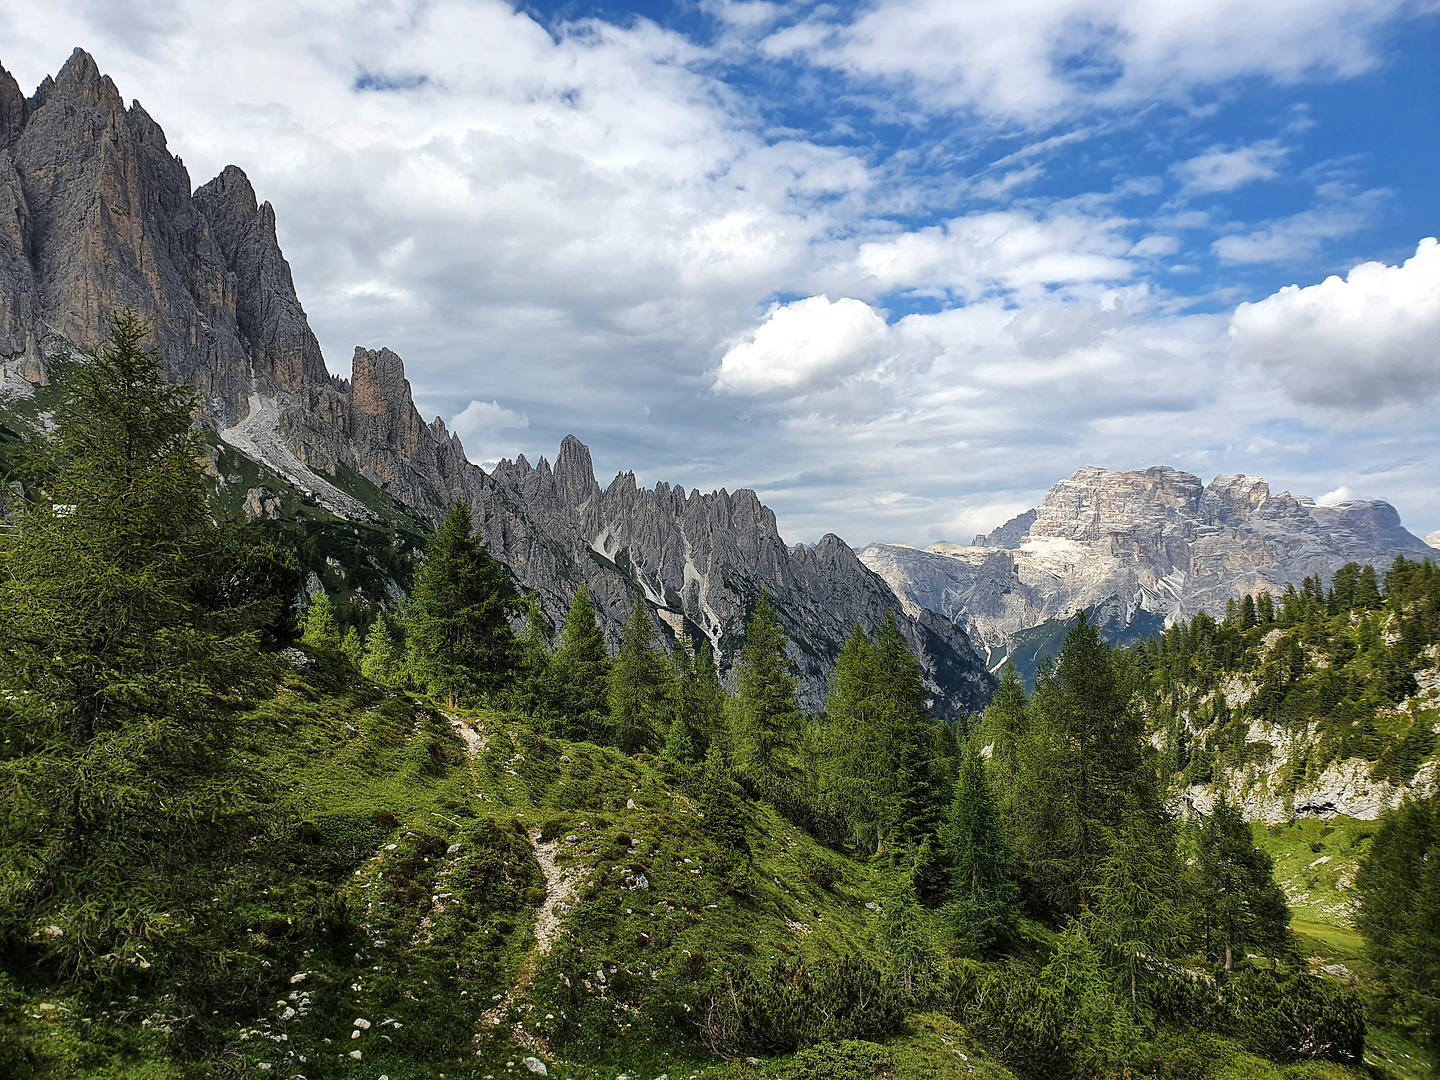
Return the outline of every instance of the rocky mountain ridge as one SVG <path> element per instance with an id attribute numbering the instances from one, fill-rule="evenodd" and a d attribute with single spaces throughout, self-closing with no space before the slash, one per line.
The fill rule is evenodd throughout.
<path id="1" fill-rule="evenodd" d="M 194 191 L 184 164 L 167 150 L 164 133 L 136 101 L 127 107 L 114 83 L 80 49 L 28 99 L 2 67 L 0 78 L 0 413 L 103 340 L 108 313 L 128 305 L 148 321 L 173 379 L 190 383 L 202 394 L 202 423 L 232 450 L 267 467 L 339 517 L 369 522 L 375 510 L 348 477 L 351 473 L 433 522 L 458 498 L 471 506 L 477 528 L 522 588 L 537 591 L 549 621 L 558 628 L 578 584 L 587 585 L 612 644 L 640 588 L 665 635 L 710 639 L 726 669 L 736 662 L 745 620 L 764 586 L 773 594 L 793 646 L 806 705 L 819 707 L 834 659 L 856 621 L 871 629 L 892 612 L 922 658 L 938 715 L 952 716 L 984 706 L 993 683 L 962 629 L 931 612 L 903 605 L 839 538 L 828 536 L 813 548 L 785 546 L 771 513 L 751 491 L 699 493 L 663 484 L 644 490 L 629 473 L 600 489 L 583 443 L 566 438 L 554 463 L 503 462 L 491 476 L 467 460 L 462 445 L 438 417 L 427 425 L 417 412 L 400 357 L 388 349 L 355 349 L 350 380 L 330 376 L 277 241 L 273 207 L 260 201 L 244 172 L 234 165 Z M 257 487 L 240 500 L 252 516 L 274 514 L 281 500 Z"/>
<path id="2" fill-rule="evenodd" d="M 910 608 L 926 607 L 952 619 L 992 649 L 992 663 L 999 663 L 1015 635 L 1051 620 L 1069 618 L 1076 610 L 1102 607 L 1121 629 L 1147 613 L 1171 621 L 1203 610 L 1219 615 L 1229 599 L 1262 591 L 1277 593 L 1315 573 L 1326 579 L 1350 560 L 1387 567 L 1397 554 L 1419 559 L 1435 554 L 1432 548 L 1404 529 L 1395 508 L 1382 501 L 1350 501 L 1328 506 L 1288 492 L 1272 493 L 1264 478 L 1244 475 L 1217 476 L 1207 486 L 1197 477 L 1166 466 L 1121 473 L 1087 466 L 1053 486 L 1040 505 L 965 546 L 941 541 L 923 550 L 896 545 L 871 545 L 858 551 L 861 561 L 882 576 Z"/>

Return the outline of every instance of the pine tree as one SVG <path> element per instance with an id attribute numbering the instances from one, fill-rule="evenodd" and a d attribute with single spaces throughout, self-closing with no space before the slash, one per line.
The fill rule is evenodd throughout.
<path id="1" fill-rule="evenodd" d="M 893 613 L 888 613 L 875 635 L 874 660 L 875 694 L 880 703 L 882 766 L 892 779 L 892 804 L 886 824 L 887 840 L 892 847 L 910 849 L 925 836 L 936 833 L 951 796 L 943 754 L 944 729 L 928 717 L 921 666 L 900 631 Z"/>
<path id="2" fill-rule="evenodd" d="M 398 660 L 398 654 L 385 615 L 379 614 L 371 624 L 364 643 L 364 649 L 359 667 L 364 677 L 382 685 L 389 685 L 395 677 Z"/>
<path id="3" fill-rule="evenodd" d="M 667 660 L 653 647 L 655 630 L 642 596 L 637 593 L 631 618 L 627 622 L 622 633 L 622 643 L 609 676 L 609 727 L 613 743 L 625 753 L 632 754 L 657 747 L 661 733 L 668 733 L 670 720 L 673 713 L 673 681 Z"/>
<path id="4" fill-rule="evenodd" d="M 195 393 L 164 382 L 159 357 L 142 347 L 149 331 L 132 312 L 112 317 L 108 339 L 71 379 L 56 419 L 48 499 L 25 509 L 19 536 L 0 551 L 0 721 L 5 747 L 0 766 L 5 811 L 0 822 L 0 934 L 21 941 L 52 922 L 65 931 L 50 947 L 71 974 L 101 975 L 104 953 L 132 963 L 157 917 L 190 904 L 188 866 L 254 827 L 249 793 L 261 785 L 228 750 L 248 701 L 272 687 L 275 668 L 257 649 L 267 632 L 288 621 L 300 575 L 293 556 L 215 524 L 206 504 L 203 443 L 192 427 Z"/>
<path id="5" fill-rule="evenodd" d="M 479 536 L 473 536 L 470 509 L 458 500 L 427 544 L 426 554 L 405 609 L 407 660 L 413 679 L 426 692 L 455 704 L 476 704 L 503 687 L 513 676 L 518 664 L 519 648 L 509 621 L 520 605 L 499 563 L 489 554 Z"/>
<path id="6" fill-rule="evenodd" d="M 557 735 L 578 740 L 600 741 L 604 736 L 610 710 L 609 693 L 610 661 L 604 637 L 599 627 L 595 610 L 585 586 L 581 585 L 577 590 L 566 618 L 561 640 L 552 657 L 550 665 L 556 688 Z"/>
<path id="7" fill-rule="evenodd" d="M 1234 950 L 1252 946 L 1280 952 L 1288 948 L 1290 912 L 1283 893 L 1273 878 L 1273 863 L 1269 855 L 1254 844 L 1252 833 L 1237 808 L 1222 794 L 1199 832 L 1198 863 L 1203 927 L 1210 942 L 1225 951 L 1225 970 L 1234 970 Z"/>
<path id="8" fill-rule="evenodd" d="M 1132 1002 L 1136 998 L 1138 971 L 1143 958 L 1158 959 L 1173 956 L 1185 943 L 1188 926 L 1180 886 L 1183 879 L 1171 823 L 1167 818 L 1131 807 L 1111 841 L 1109 851 L 1101 866 L 1093 913 L 1096 940 L 1110 949 L 1129 969 Z"/>
<path id="9" fill-rule="evenodd" d="M 795 701 L 796 680 L 791 673 L 793 665 L 787 654 L 788 644 L 766 590 L 762 589 L 759 602 L 749 623 L 739 675 L 738 709 L 741 729 L 737 734 L 737 757 L 757 790 L 769 798 L 782 797 L 797 779 L 792 757 L 800 741 L 804 720 Z"/>
<path id="10" fill-rule="evenodd" d="M 952 868 L 949 912 L 958 933 L 972 942 L 983 953 L 1004 937 L 1015 921 L 1018 891 L 1012 876 L 1010 852 L 979 747 L 973 739 L 963 755 L 954 799 L 943 836 Z"/>
<path id="11" fill-rule="evenodd" d="M 519 647 L 519 661 L 515 677 L 506 694 L 507 707 L 531 716 L 543 727 L 555 726 L 555 712 L 558 696 L 548 640 L 549 628 L 537 593 L 531 592 L 522 601 L 526 622 L 526 630 Z"/>

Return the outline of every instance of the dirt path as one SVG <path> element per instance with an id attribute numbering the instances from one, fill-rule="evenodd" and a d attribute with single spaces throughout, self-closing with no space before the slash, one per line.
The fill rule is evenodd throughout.
<path id="1" fill-rule="evenodd" d="M 562 840 L 558 837 L 547 843 L 541 843 L 539 830 L 530 833 L 535 855 L 544 875 L 546 884 L 546 897 L 538 911 L 534 931 L 536 939 L 535 951 L 537 958 L 548 953 L 561 932 L 560 919 L 577 895 L 585 877 L 583 869 L 559 867 L 555 861 L 555 855 Z"/>

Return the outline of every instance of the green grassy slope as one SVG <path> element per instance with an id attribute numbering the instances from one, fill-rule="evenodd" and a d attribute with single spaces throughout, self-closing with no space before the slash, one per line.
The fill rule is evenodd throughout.
<path id="1" fill-rule="evenodd" d="M 0 1073 L 13 1077 L 185 1077 L 192 1076 L 529 1078 L 525 1057 L 543 1060 L 551 1077 L 727 1077 L 862 1077 L 806 1056 L 726 1064 L 709 1052 L 699 1034 L 702 1017 L 730 973 L 779 957 L 808 962 L 847 954 L 887 963 L 882 929 L 901 871 L 829 851 L 764 805 L 749 804 L 753 869 L 747 880 L 726 873 L 678 768 L 660 759 L 545 738 L 515 718 L 494 711 L 460 715 L 363 681 L 335 658 L 290 675 L 244 726 L 236 752 L 268 780 L 268 806 L 246 848 L 195 866 L 177 936 L 157 936 L 145 972 L 129 968 L 111 982 L 59 990 L 42 940 L 0 974 Z M 1015 1076 L 955 1018 L 920 1011 L 882 1048 L 878 1076 L 921 1077 Z M 1332 1064 L 1276 1066 L 1223 1039 L 1163 1035 L 1137 1052 L 1137 1076 L 1347 1077 L 1361 1074 Z"/>

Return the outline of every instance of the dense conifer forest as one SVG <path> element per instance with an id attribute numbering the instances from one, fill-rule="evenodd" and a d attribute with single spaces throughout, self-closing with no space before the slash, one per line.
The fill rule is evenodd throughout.
<path id="1" fill-rule="evenodd" d="M 1351 568 L 1278 596 L 1243 597 L 1221 622 L 1201 613 L 1130 650 L 1110 648 L 1081 615 L 1028 694 L 1012 667 L 985 713 L 951 726 L 932 719 L 919 665 L 893 619 L 852 632 L 820 716 L 801 712 L 785 636 L 768 596 L 753 607 L 735 685 L 722 686 L 709 642 L 680 639 L 667 649 L 641 593 L 613 657 L 583 588 L 556 627 L 485 549 L 459 503 L 431 536 L 398 619 L 338 605 L 320 591 L 303 611 L 295 550 L 213 510 L 189 391 L 166 384 L 138 319 L 120 314 L 105 345 L 70 379 L 51 441 L 24 460 L 30 498 L 17 531 L 0 541 L 0 1073 L 6 1076 L 611 1077 L 1291 1077 L 1426 1076 L 1440 1029 L 1440 803 L 1410 797 L 1357 838 L 1354 923 L 1364 941 L 1338 975 L 1309 962 L 1317 943 L 1298 931 L 1270 847 L 1296 833 L 1252 823 L 1223 790 L 1205 812 L 1177 813 L 1175 791 L 1271 760 L 1251 729 L 1285 731 L 1305 743 L 1271 779 L 1281 793 L 1338 760 L 1364 758 L 1378 778 L 1406 786 L 1435 749 L 1435 714 L 1410 704 L 1440 641 L 1440 574 L 1430 562 Z"/>

